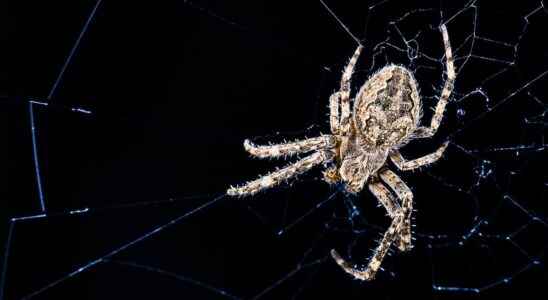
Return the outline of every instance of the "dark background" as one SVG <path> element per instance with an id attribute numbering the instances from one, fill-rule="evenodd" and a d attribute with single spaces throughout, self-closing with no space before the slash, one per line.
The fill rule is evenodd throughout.
<path id="1" fill-rule="evenodd" d="M 8 2 L 1 27 L 7 28 L 1 90 L 2 182 L 0 189 L 1 240 L 7 241 L 10 224 L 9 255 L 3 261 L 6 300 L 32 296 L 36 299 L 223 299 L 222 290 L 239 298 L 298 299 L 400 299 L 404 298 L 468 299 L 498 297 L 512 292 L 542 298 L 547 281 L 544 258 L 547 239 L 545 221 L 546 180 L 544 147 L 546 80 L 525 85 L 548 68 L 548 56 L 543 43 L 548 16 L 541 9 L 524 29 L 524 17 L 542 2 L 520 0 L 520 4 L 478 3 L 476 21 L 470 9 L 448 24 L 453 46 L 462 45 L 469 34 L 476 32 L 520 48 L 489 46 L 478 40 L 472 54 L 514 62 L 502 76 L 487 80 L 492 73 L 508 66 L 487 60 L 470 61 L 459 75 L 455 99 L 479 88 L 490 96 L 449 104 L 443 126 L 433 140 L 415 144 L 406 154 L 411 158 L 435 149 L 449 136 L 452 143 L 444 159 L 430 168 L 401 175 L 415 191 L 418 238 L 414 252 L 391 256 L 375 282 L 361 283 L 347 276 L 326 255 L 333 246 L 363 264 L 388 220 L 367 191 L 353 199 L 339 193 L 316 209 L 336 191 L 320 181 L 319 169 L 299 178 L 288 188 L 278 188 L 249 199 L 224 199 L 168 227 L 160 226 L 215 198 L 231 184 L 238 184 L 286 163 L 250 159 L 240 144 L 246 138 L 276 142 L 327 133 L 327 99 L 337 87 L 341 69 L 357 45 L 317 1 L 293 3 L 274 1 L 103 1 L 51 100 L 46 97 L 96 1 L 20 1 Z M 455 1 L 391 1 L 368 11 L 369 2 L 347 4 L 328 1 L 332 9 L 366 45 L 353 83 L 356 90 L 372 71 L 389 62 L 403 64 L 416 71 L 422 95 L 436 96 L 442 85 L 443 64 L 425 60 L 409 61 L 408 53 L 374 48 L 385 38 L 440 60 L 444 52 L 436 27 L 442 18 L 456 14 L 467 3 Z M 41 214 L 33 160 L 29 100 L 48 102 L 49 106 L 33 105 L 37 137 L 36 144 L 48 217 L 10 222 L 10 218 Z M 398 23 L 408 37 L 422 29 L 420 48 L 404 44 L 387 22 L 419 8 L 432 8 L 432 12 Z M 156 228 L 164 230 L 70 277 L 71 272 Z M 480 293 L 434 291 L 432 286 L 481 287 L 496 284 Z M 495 147 L 533 145 L 532 150 L 490 152 Z M 463 239 L 480 220 L 495 220 L 474 233 Z M 348 218 L 348 203 L 356 204 L 362 216 Z M 526 229 L 511 237 L 522 253 L 503 240 L 522 226 Z M 515 91 L 519 93 L 491 112 L 492 107 Z M 70 111 L 74 106 L 89 109 L 92 115 Z M 280 235 L 279 231 L 306 215 L 303 220 Z M 457 237 L 435 240 L 426 236 L 440 234 Z M 89 208 L 87 213 L 70 215 L 69 210 Z M 522 211 L 506 197 L 518 200 L 527 210 Z M 32 294 L 58 279 L 64 279 L 42 292 Z M 432 107 L 436 100 L 425 96 L 425 107 Z M 542 126 L 523 122 L 537 118 Z M 446 243 L 438 252 L 431 246 Z"/>

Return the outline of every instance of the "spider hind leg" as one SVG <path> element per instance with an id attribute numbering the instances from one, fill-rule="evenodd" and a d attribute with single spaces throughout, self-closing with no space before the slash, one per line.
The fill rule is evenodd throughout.
<path id="1" fill-rule="evenodd" d="M 444 45 L 445 53 L 446 80 L 444 85 L 429 126 L 424 126 L 418 127 L 415 133 L 415 138 L 428 138 L 433 136 L 437 131 L 441 123 L 446 106 L 450 98 L 454 88 L 454 84 L 457 76 L 454 65 L 454 59 L 446 26 L 444 23 L 440 28 Z"/>

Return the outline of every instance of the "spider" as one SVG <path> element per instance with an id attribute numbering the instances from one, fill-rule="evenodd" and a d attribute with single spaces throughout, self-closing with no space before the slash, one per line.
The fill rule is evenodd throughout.
<path id="1" fill-rule="evenodd" d="M 350 82 L 354 68 L 363 47 L 359 45 L 343 71 L 339 90 L 330 96 L 330 124 L 331 134 L 289 143 L 275 145 L 259 146 L 248 140 L 244 141 L 244 147 L 251 155 L 262 158 L 286 157 L 300 153 L 313 152 L 312 154 L 276 171 L 240 186 L 228 188 L 227 194 L 231 196 L 241 196 L 252 195 L 277 185 L 320 164 L 325 164 L 324 180 L 330 184 L 342 184 L 347 192 L 354 194 L 359 192 L 366 186 L 386 210 L 392 221 L 365 268 L 355 266 L 340 256 L 336 250 L 331 250 L 331 255 L 337 264 L 346 272 L 361 280 L 373 280 L 390 246 L 394 243 L 401 252 L 412 249 L 411 217 L 413 202 L 413 193 L 400 177 L 387 168 L 388 157 L 398 169 L 403 171 L 412 170 L 433 163 L 439 159 L 448 145 L 447 141 L 434 152 L 412 160 L 405 159 L 398 150 L 412 139 L 432 137 L 436 133 L 451 95 L 456 77 L 451 47 L 445 24 L 440 26 L 445 49 L 445 63 L 447 77 L 429 126 L 419 126 L 421 115 L 421 104 L 416 81 L 412 72 L 403 66 L 387 65 L 371 76 L 361 88 L 354 100 L 353 114 L 350 109 Z"/>

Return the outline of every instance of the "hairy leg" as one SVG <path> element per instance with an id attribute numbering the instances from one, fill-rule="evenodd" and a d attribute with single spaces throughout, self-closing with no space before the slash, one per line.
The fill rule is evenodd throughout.
<path id="1" fill-rule="evenodd" d="M 322 149 L 329 149 L 334 147 L 336 143 L 334 136 L 328 135 L 323 135 L 318 137 L 308 139 L 289 143 L 272 145 L 260 146 L 256 145 L 249 140 L 244 140 L 244 148 L 252 155 L 259 158 L 271 158 L 291 156 L 300 153 L 304 153 Z"/>
<path id="2" fill-rule="evenodd" d="M 331 250 L 331 255 L 335 261 L 344 271 L 358 279 L 367 281 L 373 279 L 380 267 L 383 260 L 399 230 L 402 224 L 403 218 L 401 211 L 399 211 L 393 220 L 389 228 L 388 228 L 368 264 L 366 268 L 357 268 L 351 263 L 341 257 L 335 249 Z"/>
<path id="3" fill-rule="evenodd" d="M 318 151 L 290 165 L 254 180 L 249 182 L 242 186 L 236 187 L 231 187 L 226 193 L 231 196 L 239 196 L 252 195 L 269 188 L 276 186 L 289 179 L 305 172 L 309 170 L 313 167 L 331 159 L 332 157 L 332 153 L 328 151 Z"/>
<path id="4" fill-rule="evenodd" d="M 355 51 L 348 64 L 345 68 L 343 72 L 339 94 L 340 94 L 341 109 L 340 124 L 340 128 L 339 132 L 344 135 L 348 134 L 350 130 L 350 121 L 351 115 L 350 104 L 351 82 L 351 78 L 356 64 L 359 56 L 364 46 L 359 45 Z"/>
<path id="5" fill-rule="evenodd" d="M 404 171 L 411 170 L 433 163 L 440 159 L 448 145 L 448 142 L 446 142 L 434 152 L 418 158 L 412 160 L 408 160 L 403 157 L 399 150 L 395 150 L 390 153 L 390 157 L 391 161 L 395 164 L 397 168 Z"/>
<path id="6" fill-rule="evenodd" d="M 340 124 L 339 116 L 340 112 L 339 113 L 340 99 L 340 92 L 336 92 L 331 95 L 329 100 L 330 114 L 330 126 L 332 134 L 336 135 L 340 134 L 339 130 Z"/>
<path id="7" fill-rule="evenodd" d="M 393 203 L 386 205 L 393 208 L 392 223 L 386 231 L 382 239 L 369 262 L 366 268 L 357 268 L 352 264 L 341 257 L 336 250 L 331 250 L 331 255 L 338 265 L 342 267 L 345 271 L 353 276 L 357 279 L 364 280 L 372 280 L 375 276 L 380 267 L 382 262 L 392 243 L 401 234 L 400 249 L 408 250 L 411 246 L 410 218 L 412 209 L 412 193 L 402 180 L 395 174 L 389 170 L 384 170 L 379 174 L 383 180 L 391 187 L 401 200 L 401 204 L 399 208 Z M 377 190 L 382 196 L 378 198 L 381 203 L 390 198 L 391 196 L 389 189 L 382 188 Z"/>
<path id="8" fill-rule="evenodd" d="M 413 196 L 412 192 L 402 179 L 390 170 L 386 169 L 379 173 L 382 180 L 394 191 L 397 196 L 401 201 L 401 205 L 403 216 L 403 224 L 400 230 L 401 239 L 398 248 L 403 251 L 408 250 L 412 248 L 412 240 L 411 221 L 413 205 Z"/>
<path id="9" fill-rule="evenodd" d="M 373 195 L 376 197 L 386 210 L 388 214 L 393 219 L 397 213 L 401 208 L 399 204 L 388 189 L 380 182 L 377 181 L 369 184 L 368 186 Z"/>
<path id="10" fill-rule="evenodd" d="M 456 76 L 453 60 L 452 50 L 450 44 L 448 33 L 445 24 L 439 26 L 442 34 L 445 50 L 446 66 L 446 71 L 447 77 L 433 116 L 429 127 L 418 127 L 415 133 L 416 137 L 421 138 L 425 138 L 433 136 L 436 132 L 442 120 L 444 111 L 452 92 L 454 87 L 454 83 Z"/>
<path id="11" fill-rule="evenodd" d="M 368 185 L 369 189 L 375 197 L 376 197 L 386 210 L 389 216 L 394 219 L 401 208 L 397 200 L 387 188 L 380 182 L 373 182 Z M 409 238 L 398 233 L 395 238 L 394 242 L 400 251 L 404 251 L 407 250 L 406 242 L 405 242 Z"/>

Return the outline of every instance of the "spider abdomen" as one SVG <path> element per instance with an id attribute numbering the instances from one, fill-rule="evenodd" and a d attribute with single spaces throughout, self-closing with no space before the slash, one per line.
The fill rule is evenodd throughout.
<path id="1" fill-rule="evenodd" d="M 416 81 L 411 72 L 402 66 L 390 65 L 383 68 L 372 76 L 361 88 L 355 100 L 354 107 L 354 120 L 358 133 L 369 146 L 374 147 L 390 148 L 400 144 L 409 137 L 416 127 L 420 116 L 420 100 Z"/>

